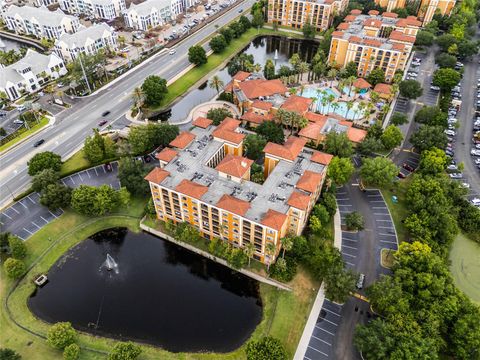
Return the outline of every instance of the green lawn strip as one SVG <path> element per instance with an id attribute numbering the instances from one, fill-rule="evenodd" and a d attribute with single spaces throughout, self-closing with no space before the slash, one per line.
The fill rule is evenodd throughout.
<path id="1" fill-rule="evenodd" d="M 122 226 L 134 231 L 139 231 L 139 220 L 142 215 L 146 199 L 134 199 L 128 209 L 105 217 L 90 218 L 68 211 L 59 218 L 47 225 L 27 240 L 29 254 L 26 260 L 27 265 L 31 265 L 40 255 L 45 254 L 21 282 L 9 299 L 9 307 L 15 320 L 29 329 L 45 335 L 50 325 L 38 319 L 28 310 L 27 301 L 34 289 L 33 279 L 36 274 L 44 273 L 69 249 L 98 231 L 112 227 Z M 311 288 L 318 288 L 318 284 L 312 282 L 301 269 L 293 283 L 294 292 L 281 291 L 264 284 L 259 284 L 264 310 L 262 320 L 253 333 L 253 338 L 269 335 L 279 338 L 285 346 L 289 354 L 293 356 L 314 299 L 315 293 Z M 7 346 L 20 352 L 26 359 L 62 359 L 61 353 L 48 347 L 44 340 L 19 328 L 6 316 L 6 311 L 1 311 L 2 331 L 0 335 L 1 346 Z M 244 359 L 244 345 L 235 351 L 225 354 L 201 353 L 171 353 L 151 346 L 143 345 L 142 359 Z M 107 353 L 114 344 L 114 340 L 80 333 L 77 342 L 83 347 Z M 80 359 L 106 359 L 104 354 L 83 349 Z M 2 282 L 1 291 L 2 303 L 13 282 L 9 280 Z M 45 252 L 53 243 L 60 239 L 49 251 Z M 5 277 L 2 269 L 2 277 Z"/>
<path id="2" fill-rule="evenodd" d="M 400 243 L 408 240 L 408 232 L 404 225 L 402 221 L 408 216 L 408 212 L 405 201 L 406 190 L 408 187 L 409 178 L 398 182 L 391 187 L 387 189 L 382 189 L 381 191 L 384 197 L 386 203 L 390 211 L 394 223 L 398 238 L 398 242 Z M 397 196 L 397 201 L 395 204 L 393 201 L 392 196 Z"/>
<path id="3" fill-rule="evenodd" d="M 42 117 L 38 124 L 36 124 L 26 131 L 22 133 L 17 137 L 16 137 L 0 147 L 0 152 L 5 150 L 29 136 L 40 130 L 40 129 L 44 127 L 49 123 L 49 119 L 45 118 L 47 117 Z"/>
<path id="4" fill-rule="evenodd" d="M 93 166 L 88 159 L 87 160 L 84 154 L 84 150 L 82 149 L 76 153 L 63 163 L 60 172 L 60 176 L 63 177 L 73 173 Z"/>
<path id="5" fill-rule="evenodd" d="M 451 248 L 449 257 L 451 262 L 450 269 L 456 285 L 462 291 L 473 301 L 480 305 L 480 244 L 474 241 L 461 232 L 456 237 Z"/>
<path id="6" fill-rule="evenodd" d="M 254 38 L 264 35 L 282 35 L 292 37 L 297 37 L 301 38 L 303 36 L 289 33 L 281 33 L 281 32 L 263 28 L 258 31 L 255 29 L 251 28 L 238 38 L 231 41 L 231 42 L 223 52 L 219 54 L 211 54 L 208 58 L 208 63 L 195 67 L 189 71 L 180 78 L 168 86 L 168 92 L 162 102 L 157 106 L 149 108 L 146 111 L 155 111 L 164 108 L 174 101 L 178 97 L 182 95 L 200 80 L 218 67 L 224 62 L 247 46 Z"/>

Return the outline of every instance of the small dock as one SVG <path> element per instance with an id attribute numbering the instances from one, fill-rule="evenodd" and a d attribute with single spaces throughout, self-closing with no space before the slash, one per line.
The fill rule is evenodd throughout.
<path id="1" fill-rule="evenodd" d="M 46 275 L 45 274 L 41 274 L 41 275 L 37 277 L 34 281 L 34 282 L 37 286 L 41 287 L 47 283 L 48 281 L 48 279 Z"/>

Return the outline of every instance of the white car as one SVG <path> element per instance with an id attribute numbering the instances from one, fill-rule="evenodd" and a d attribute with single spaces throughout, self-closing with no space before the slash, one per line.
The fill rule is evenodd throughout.
<path id="1" fill-rule="evenodd" d="M 440 87 L 432 85 L 431 87 L 430 85 L 430 89 L 434 91 L 440 91 Z"/>
<path id="2" fill-rule="evenodd" d="M 467 189 L 471 188 L 470 187 L 470 185 L 471 184 L 465 182 L 461 183 L 461 186 Z"/>
<path id="3" fill-rule="evenodd" d="M 448 120 L 448 124 L 454 124 L 458 122 L 459 121 L 455 118 L 449 118 Z"/>
<path id="4" fill-rule="evenodd" d="M 447 166 L 447 170 L 453 171 L 457 171 L 458 169 L 456 165 L 452 164 Z"/>
<path id="5" fill-rule="evenodd" d="M 169 52 L 169 55 L 173 55 L 177 52 L 176 51 L 175 49 L 171 49 Z"/>
<path id="6" fill-rule="evenodd" d="M 475 198 L 469 201 L 473 204 L 471 205 L 473 205 L 477 207 L 480 207 L 480 200 L 479 198 Z"/>
<path id="7" fill-rule="evenodd" d="M 476 165 L 480 165 L 480 158 L 476 159 L 474 160 L 476 161 L 474 161 Z"/>
<path id="8" fill-rule="evenodd" d="M 455 179 L 459 179 L 463 178 L 463 174 L 461 173 L 453 173 L 449 174 L 450 178 Z"/>
<path id="9" fill-rule="evenodd" d="M 445 130 L 444 133 L 450 136 L 454 136 L 456 135 L 455 131 L 451 130 Z"/>
<path id="10" fill-rule="evenodd" d="M 476 149 L 471 149 L 470 155 L 471 154 L 473 156 L 480 156 L 480 150 Z"/>

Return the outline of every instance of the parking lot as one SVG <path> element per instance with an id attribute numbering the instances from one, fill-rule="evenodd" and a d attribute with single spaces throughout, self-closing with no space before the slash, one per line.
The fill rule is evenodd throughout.
<path id="1" fill-rule="evenodd" d="M 353 270 L 357 270 L 357 260 L 359 232 L 342 231 L 342 242 L 341 253 L 344 260 L 348 268 Z M 340 213 L 342 226 L 346 225 L 345 224 L 345 217 L 349 212 L 357 211 L 352 204 L 348 191 L 344 188 L 339 188 L 336 194 L 336 198 L 338 207 Z"/>
<path id="2" fill-rule="evenodd" d="M 63 209 L 51 211 L 39 203 L 40 195 L 36 192 L 31 194 L 0 212 L 0 226 L 2 232 L 9 232 L 16 235 L 24 240 L 31 236 L 45 225 L 63 214 Z M 62 179 L 62 183 L 70 187 L 75 188 L 82 184 L 96 186 L 107 184 L 116 189 L 120 188 L 120 184 L 117 177 L 118 162 L 112 164 L 112 171 L 107 171 L 105 166 L 101 165 L 90 169 L 85 170 Z"/>
<path id="3" fill-rule="evenodd" d="M 403 159 L 403 163 L 399 164 L 398 164 L 400 168 L 399 173 L 396 178 L 399 180 L 399 179 L 408 177 L 411 174 L 416 170 L 419 164 L 420 156 L 419 154 L 412 152 L 410 152 L 407 157 Z"/>

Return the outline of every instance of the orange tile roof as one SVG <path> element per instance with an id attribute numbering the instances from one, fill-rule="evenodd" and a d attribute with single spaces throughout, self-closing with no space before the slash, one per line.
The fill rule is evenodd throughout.
<path id="1" fill-rule="evenodd" d="M 224 194 L 217 203 L 216 205 L 217 207 L 228 211 L 235 214 L 242 216 L 244 216 L 250 207 L 250 203 L 246 201 L 238 199 L 232 196 L 225 194 Z"/>
<path id="2" fill-rule="evenodd" d="M 325 124 L 315 123 L 309 123 L 309 124 L 298 132 L 299 136 L 305 137 L 309 139 L 316 140 L 318 139 L 320 132 L 324 125 Z"/>
<path id="3" fill-rule="evenodd" d="M 363 39 L 357 36 L 352 36 L 349 38 L 349 42 L 358 43 L 362 43 Z"/>
<path id="4" fill-rule="evenodd" d="M 253 162 L 253 160 L 240 156 L 238 156 L 229 154 L 224 157 L 224 159 L 216 166 L 216 170 L 223 173 L 239 178 L 242 178 L 247 172 L 250 168 Z"/>
<path id="5" fill-rule="evenodd" d="M 348 15 L 344 18 L 344 22 L 351 22 L 355 21 L 356 17 L 355 15 Z"/>
<path id="6" fill-rule="evenodd" d="M 373 91 L 384 94 L 390 95 L 392 91 L 392 89 L 391 85 L 386 84 L 382 83 L 380 83 L 375 86 Z"/>
<path id="7" fill-rule="evenodd" d="M 347 137 L 348 137 L 350 141 L 357 143 L 363 141 L 367 134 L 367 131 L 364 130 L 351 127 L 347 130 Z"/>
<path id="8" fill-rule="evenodd" d="M 361 10 L 357 9 L 352 9 L 350 12 L 350 14 L 355 15 L 359 15 L 361 14 Z"/>
<path id="9" fill-rule="evenodd" d="M 364 20 L 363 25 L 369 27 L 381 28 L 382 26 L 382 21 L 381 21 L 378 19 L 370 18 L 368 18 Z"/>
<path id="10" fill-rule="evenodd" d="M 394 43 L 392 47 L 393 50 L 400 51 L 404 51 L 405 47 L 405 44 L 399 43 Z"/>
<path id="11" fill-rule="evenodd" d="M 241 119 L 252 123 L 259 124 L 263 123 L 265 121 L 269 121 L 273 120 L 273 114 L 268 114 L 264 115 L 258 114 L 251 110 L 249 110 L 241 116 Z"/>
<path id="12" fill-rule="evenodd" d="M 236 129 L 240 126 L 241 122 L 235 119 L 228 117 L 227 117 L 218 125 L 217 129 L 229 130 L 232 131 Z"/>
<path id="13" fill-rule="evenodd" d="M 347 30 L 350 26 L 350 24 L 345 22 L 343 22 L 337 26 L 337 30 Z"/>
<path id="14" fill-rule="evenodd" d="M 172 141 L 171 141 L 169 145 L 173 147 L 178 147 L 176 148 L 182 149 L 186 148 L 195 138 L 195 135 L 189 132 L 185 131 L 181 133 Z"/>
<path id="15" fill-rule="evenodd" d="M 398 18 L 398 14 L 391 12 L 383 12 L 381 16 L 385 17 L 394 18 Z"/>
<path id="16" fill-rule="evenodd" d="M 296 188 L 313 193 L 314 193 L 320 184 L 323 178 L 322 174 L 307 170 L 306 170 L 302 176 L 300 178 L 296 184 Z"/>
<path id="17" fill-rule="evenodd" d="M 213 122 L 213 121 L 204 117 L 197 117 L 192 123 L 193 126 L 196 126 L 202 128 L 208 128 Z"/>
<path id="18" fill-rule="evenodd" d="M 375 10 L 370 10 L 368 13 L 368 15 L 375 16 L 379 14 L 379 11 Z"/>
<path id="19" fill-rule="evenodd" d="M 179 153 L 173 149 L 169 148 L 164 148 L 163 150 L 159 152 L 156 156 L 157 159 L 168 163 L 169 162 Z"/>
<path id="20" fill-rule="evenodd" d="M 415 41 L 415 36 L 412 36 L 406 35 L 403 33 L 399 31 L 392 31 L 390 34 L 389 39 L 397 41 L 399 41 L 411 43 L 413 44 Z"/>
<path id="21" fill-rule="evenodd" d="M 256 100 L 252 103 L 251 107 L 253 107 L 257 109 L 264 110 L 269 110 L 272 108 L 273 104 L 269 102 L 259 101 L 261 100 Z"/>
<path id="22" fill-rule="evenodd" d="M 152 182 L 156 184 L 160 184 L 166 177 L 170 175 L 170 173 L 169 172 L 158 167 L 155 167 L 154 169 L 150 171 L 150 173 L 146 175 L 144 179 L 150 182 Z"/>
<path id="23" fill-rule="evenodd" d="M 332 33 L 332 37 L 334 37 L 343 38 L 344 32 L 342 31 L 335 31 Z"/>
<path id="24" fill-rule="evenodd" d="M 233 82 L 229 82 L 226 86 L 225 84 L 224 91 L 227 92 L 232 92 L 233 90 Z"/>
<path id="25" fill-rule="evenodd" d="M 238 145 L 242 142 L 246 135 L 234 131 L 240 125 L 240 121 L 226 117 L 222 122 L 211 134 L 215 137 L 227 141 Z"/>
<path id="26" fill-rule="evenodd" d="M 271 96 L 277 94 L 285 94 L 288 90 L 284 85 L 279 79 L 270 80 L 258 79 L 253 80 L 245 81 L 239 84 L 240 88 L 248 99 L 256 99 L 260 97 Z"/>
<path id="27" fill-rule="evenodd" d="M 280 231 L 288 217 L 287 215 L 271 209 L 269 209 L 263 218 L 261 222 L 264 225 L 275 230 Z"/>
<path id="28" fill-rule="evenodd" d="M 359 78 L 353 82 L 353 86 L 357 88 L 362 89 L 370 88 L 371 86 L 366 80 L 362 78 Z"/>
<path id="29" fill-rule="evenodd" d="M 363 44 L 368 46 L 379 47 L 383 44 L 382 43 L 381 41 L 377 39 L 372 39 L 366 38 L 362 40 L 362 42 Z"/>
<path id="30" fill-rule="evenodd" d="M 281 106 L 281 109 L 288 111 L 293 111 L 298 113 L 302 115 L 306 112 L 312 103 L 312 99 L 300 96 L 295 95 L 291 95 Z"/>
<path id="31" fill-rule="evenodd" d="M 200 200 L 204 194 L 208 192 L 208 187 L 191 181 L 186 179 L 184 179 L 175 187 L 175 191 L 191 197 Z"/>
<path id="32" fill-rule="evenodd" d="M 308 112 L 305 114 L 305 118 L 311 122 L 320 123 L 325 123 L 328 117 L 325 115 L 315 113 L 311 112 Z"/>
<path id="33" fill-rule="evenodd" d="M 407 16 L 407 18 L 405 19 L 408 23 L 408 25 L 413 26 L 420 27 L 422 25 L 421 21 L 418 20 L 416 16 Z"/>
<path id="34" fill-rule="evenodd" d="M 297 192 L 299 191 L 294 191 L 291 195 L 287 202 L 287 204 L 298 209 L 302 210 L 306 210 L 308 207 L 310 200 L 310 196 L 307 195 L 303 193 Z"/>
<path id="35" fill-rule="evenodd" d="M 318 151 L 314 151 L 314 154 L 312 155 L 310 160 L 317 163 L 325 165 L 329 165 L 333 157 L 333 155 Z"/>
<path id="36" fill-rule="evenodd" d="M 305 145 L 307 140 L 292 136 L 290 136 L 287 140 L 284 145 L 282 145 L 270 142 L 265 146 L 264 151 L 267 154 L 273 155 L 273 156 L 292 161 L 296 158 Z"/>
<path id="37" fill-rule="evenodd" d="M 240 71 L 239 71 L 233 76 L 233 80 L 241 81 L 245 81 L 251 74 L 250 72 Z"/>

